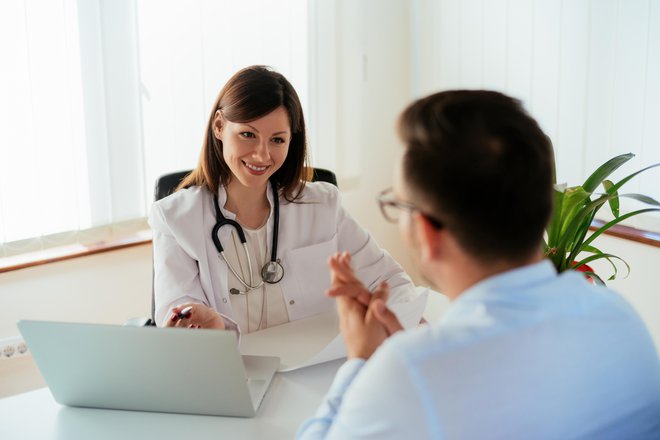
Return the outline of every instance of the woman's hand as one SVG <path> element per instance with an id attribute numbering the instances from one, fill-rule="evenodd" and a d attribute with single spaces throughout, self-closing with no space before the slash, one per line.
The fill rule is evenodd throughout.
<path id="1" fill-rule="evenodd" d="M 225 324 L 223 318 L 214 310 L 202 304 L 196 303 L 183 303 L 171 308 L 169 317 L 165 323 L 165 327 L 203 328 L 212 329 L 225 329 Z M 187 306 L 191 308 L 189 314 L 185 317 L 180 318 L 179 315 Z"/>

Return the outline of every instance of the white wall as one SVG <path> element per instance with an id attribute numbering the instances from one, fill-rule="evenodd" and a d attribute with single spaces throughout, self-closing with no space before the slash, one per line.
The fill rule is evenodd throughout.
<path id="1" fill-rule="evenodd" d="M 397 255 L 404 268 L 414 273 L 413 269 L 395 225 L 385 222 L 374 198 L 382 190 L 391 186 L 395 155 L 401 146 L 395 132 L 396 117 L 410 101 L 409 34 L 409 3 L 404 0 L 338 0 L 331 11 L 324 11 L 324 15 L 331 15 L 334 23 L 333 39 L 316 48 L 322 53 L 332 53 L 331 60 L 321 59 L 321 74 L 327 77 L 329 68 L 335 73 L 334 79 L 326 81 L 316 97 L 329 107 L 335 106 L 333 115 L 325 115 L 323 120 L 312 118 L 317 124 L 316 142 L 322 142 L 322 150 L 336 151 L 331 161 L 337 174 L 344 204 L 352 215 L 371 232 L 382 247 Z"/>
<path id="2" fill-rule="evenodd" d="M 627 261 L 631 267 L 630 275 L 625 277 L 626 269 L 619 264 L 619 273 L 616 280 L 606 282 L 610 288 L 622 294 L 635 308 L 641 316 L 649 329 L 660 352 L 660 286 L 657 279 L 658 271 L 660 267 L 660 248 L 606 235 L 602 235 L 595 240 L 595 246 L 604 252 L 611 253 L 620 257 Z M 593 266 L 599 274 L 603 274 L 604 281 L 612 273 L 611 268 L 607 263 L 599 262 Z"/>
<path id="3" fill-rule="evenodd" d="M 39 319 L 107 323 L 123 323 L 125 319 L 136 316 L 146 316 L 150 314 L 151 300 L 151 245 L 142 245 L 115 251 L 92 255 L 0 274 L 0 293 L 2 300 L 0 311 L 0 337 L 19 334 L 14 323 L 19 319 Z"/>
<path id="4" fill-rule="evenodd" d="M 0 339 L 20 335 L 15 324 L 19 319 L 31 319 L 63 321 L 122 324 L 127 318 L 151 315 L 151 245 L 142 245 L 121 250 L 68 260 L 0 274 Z M 30 357 L 0 358 L 0 397 L 43 386 L 43 381 Z"/>

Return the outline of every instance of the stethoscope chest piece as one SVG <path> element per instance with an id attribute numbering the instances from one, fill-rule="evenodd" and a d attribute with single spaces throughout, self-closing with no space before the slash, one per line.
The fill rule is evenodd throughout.
<path id="1" fill-rule="evenodd" d="M 261 274 L 263 281 L 270 284 L 275 284 L 281 281 L 283 277 L 284 271 L 279 259 L 267 262 L 262 268 Z"/>

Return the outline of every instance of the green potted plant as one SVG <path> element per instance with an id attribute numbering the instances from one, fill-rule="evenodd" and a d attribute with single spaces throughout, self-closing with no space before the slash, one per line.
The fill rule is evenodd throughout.
<path id="1" fill-rule="evenodd" d="M 631 152 L 614 157 L 602 165 L 580 186 L 569 187 L 555 184 L 553 213 L 546 231 L 546 239 L 544 245 L 545 255 L 552 261 L 558 272 L 572 269 L 582 271 L 597 284 L 604 284 L 603 279 L 592 270 L 588 263 L 602 259 L 608 260 L 614 271 L 608 280 L 616 279 L 617 267 L 613 260 L 620 260 L 630 272 L 630 267 L 621 257 L 601 251 L 592 244 L 596 238 L 613 226 L 631 217 L 644 213 L 660 210 L 660 203 L 652 198 L 641 194 L 620 194 L 619 189 L 632 178 L 649 169 L 660 166 L 660 163 L 653 164 L 635 172 L 615 183 L 607 179 L 611 174 L 634 156 Z M 607 203 L 614 218 L 596 229 L 589 235 L 589 230 L 598 211 Z M 620 215 L 618 200 L 622 197 L 634 199 L 650 206 Z M 605 191 L 599 194 L 594 191 L 601 185 Z"/>

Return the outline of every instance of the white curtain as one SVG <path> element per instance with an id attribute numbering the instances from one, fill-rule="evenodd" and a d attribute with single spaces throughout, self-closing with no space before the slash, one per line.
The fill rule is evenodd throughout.
<path id="1" fill-rule="evenodd" d="M 498 90 L 520 98 L 553 141 L 557 163 L 558 182 L 567 182 L 569 186 L 581 184 L 597 167 L 615 155 L 631 152 L 637 155 L 614 175 L 615 181 L 645 166 L 660 162 L 660 15 L 660 0 L 414 0 L 411 13 L 412 71 L 413 93 L 417 96 L 443 89 L 458 88 L 484 88 Z M 660 167 L 641 175 L 626 184 L 621 192 L 643 193 L 660 201 Z M 635 217 L 631 225 L 660 232 L 660 216 Z M 622 199 L 622 207 L 630 209 L 629 200 Z"/>
<path id="2" fill-rule="evenodd" d="M 54 245 L 103 239 L 120 229 L 144 226 L 144 218 L 153 196 L 154 180 L 163 173 L 191 168 L 196 165 L 210 108 L 224 82 L 237 70 L 251 64 L 269 64 L 286 76 L 297 90 L 306 108 L 308 95 L 307 0 L 270 1 L 254 0 L 5 0 L 0 3 L 0 225 L 0 257 Z"/>

